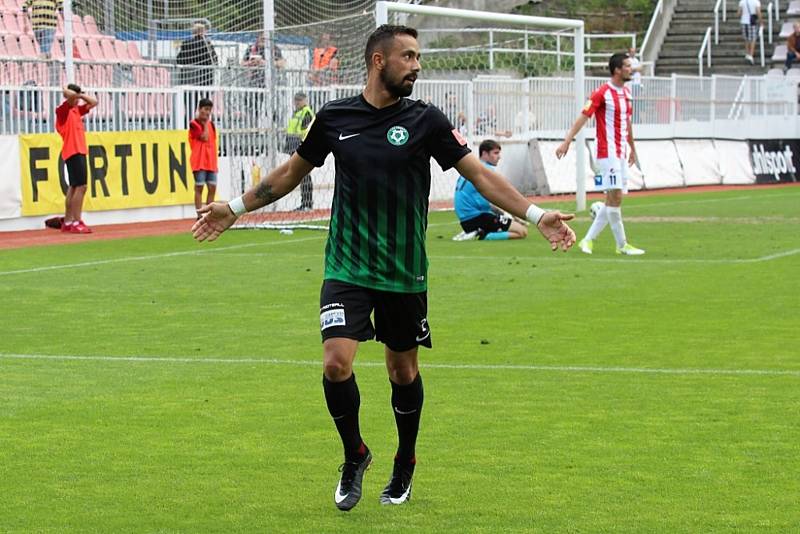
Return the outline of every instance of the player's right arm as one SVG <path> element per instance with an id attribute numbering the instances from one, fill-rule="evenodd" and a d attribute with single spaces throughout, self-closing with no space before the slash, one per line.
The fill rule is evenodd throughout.
<path id="1" fill-rule="evenodd" d="M 567 154 L 571 143 L 580 130 L 584 127 L 587 122 L 597 111 L 604 104 L 603 87 L 593 92 L 573 125 L 565 137 L 561 145 L 557 148 L 556 153 L 557 158 L 560 159 Z"/>
<path id="2" fill-rule="evenodd" d="M 198 212 L 201 217 L 192 228 L 193 237 L 199 241 L 213 241 L 236 221 L 240 214 L 261 208 L 281 198 L 297 187 L 302 179 L 313 170 L 314 166 L 295 153 L 289 160 L 271 171 L 259 184 L 249 190 L 242 196 L 229 202 L 215 202 L 202 208 Z"/>

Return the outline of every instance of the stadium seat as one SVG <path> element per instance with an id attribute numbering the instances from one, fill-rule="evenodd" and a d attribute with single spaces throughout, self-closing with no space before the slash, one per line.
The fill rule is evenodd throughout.
<path id="1" fill-rule="evenodd" d="M 793 22 L 786 22 L 782 25 L 779 37 L 784 38 L 788 38 L 793 32 Z"/>
<path id="2" fill-rule="evenodd" d="M 93 61 L 105 61 L 106 58 L 99 41 L 93 38 L 88 38 L 86 41 L 89 52 Z"/>
<path id="3" fill-rule="evenodd" d="M 73 38 L 73 54 L 76 59 L 80 59 L 88 61 L 94 60 L 88 47 L 84 39 L 80 38 Z"/>
<path id="4" fill-rule="evenodd" d="M 128 54 L 130 58 L 133 62 L 145 62 L 142 56 L 136 43 L 132 41 L 127 41 L 128 50 Z"/>
<path id="5" fill-rule="evenodd" d="M 121 60 L 117 55 L 116 50 L 114 46 L 113 41 L 105 39 L 99 41 L 104 57 L 107 61 L 111 61 L 116 62 Z"/>
<path id="6" fill-rule="evenodd" d="M 0 40 L 0 57 L 7 57 L 8 53 L 5 47 L 4 41 L 1 37 Z"/>
<path id="7" fill-rule="evenodd" d="M 22 82 L 22 77 L 19 65 L 14 62 L 8 62 L 0 65 L 0 84 L 5 85 L 20 85 Z"/>
<path id="8" fill-rule="evenodd" d="M 86 30 L 89 35 L 103 35 L 99 30 L 96 21 L 92 15 L 85 15 L 83 19 L 83 23 Z"/>
<path id="9" fill-rule="evenodd" d="M 28 57 L 37 58 L 39 55 L 39 48 L 38 44 L 34 39 L 27 35 L 22 35 L 18 37 L 19 46 L 23 56 Z"/>
<path id="10" fill-rule="evenodd" d="M 47 65 L 43 63 L 38 63 L 28 62 L 21 65 L 22 83 L 29 83 L 33 82 L 36 86 L 44 87 L 49 85 L 49 79 L 47 69 Z"/>
<path id="11" fill-rule="evenodd" d="M 61 59 L 63 60 L 65 56 L 64 52 L 63 43 L 63 39 L 55 38 L 52 45 L 51 50 L 51 54 L 53 59 Z"/>
<path id="12" fill-rule="evenodd" d="M 79 16 L 73 16 L 73 32 L 74 36 L 87 38 L 89 35 L 84 27 L 83 22 Z"/>
<path id="13" fill-rule="evenodd" d="M 791 16 L 794 15 L 800 15 L 800 0 L 793 0 L 789 5 L 787 9 L 786 14 Z"/>
<path id="14" fill-rule="evenodd" d="M 782 69 L 778 68 L 772 68 L 767 72 L 767 76 L 770 77 L 783 77 L 783 73 Z"/>
<path id="15" fill-rule="evenodd" d="M 787 52 L 787 45 L 776 45 L 772 58 L 772 62 L 783 62 L 786 60 Z"/>
<path id="16" fill-rule="evenodd" d="M 114 40 L 113 43 L 117 57 L 120 62 L 132 62 L 132 58 L 130 56 L 127 44 L 125 41 L 119 40 Z"/>
<path id="17" fill-rule="evenodd" d="M 5 46 L 7 52 L 10 57 L 22 57 L 22 53 L 19 46 L 18 39 L 17 35 L 8 35 L 8 34 L 3 37 Z"/>
<path id="18" fill-rule="evenodd" d="M 22 6 L 18 4 L 16 0 L 4 0 L 4 4 L 6 11 L 16 12 L 20 10 Z"/>
<path id="19" fill-rule="evenodd" d="M 4 32 L 7 34 L 17 35 L 25 33 L 19 23 L 17 13 L 11 13 L 7 12 L 3 14 L 3 24 Z"/>
<path id="20" fill-rule="evenodd" d="M 800 79 L 800 68 L 793 68 L 788 71 L 787 72 L 787 77 Z"/>

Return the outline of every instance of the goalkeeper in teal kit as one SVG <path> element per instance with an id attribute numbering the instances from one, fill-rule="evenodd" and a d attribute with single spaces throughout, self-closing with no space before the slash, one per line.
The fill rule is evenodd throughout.
<path id="1" fill-rule="evenodd" d="M 455 190 L 455 210 L 463 231 L 453 238 L 457 241 L 477 239 L 482 240 L 496 240 L 519 239 L 527 237 L 528 233 L 526 225 L 515 220 L 504 212 L 492 206 L 478 191 L 472 183 L 463 176 L 459 176 Z M 479 156 L 484 165 L 493 170 L 496 166 L 500 159 L 501 147 L 496 141 L 486 140 L 479 145 Z"/>

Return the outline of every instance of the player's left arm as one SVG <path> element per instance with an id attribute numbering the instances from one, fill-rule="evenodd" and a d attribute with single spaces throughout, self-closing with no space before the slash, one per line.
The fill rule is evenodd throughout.
<path id="1" fill-rule="evenodd" d="M 77 96 L 85 103 L 83 107 L 85 108 L 87 112 L 93 108 L 97 106 L 97 99 L 89 94 L 82 93 Z"/>
<path id="2" fill-rule="evenodd" d="M 632 166 L 636 163 L 637 159 L 636 151 L 634 142 L 633 127 L 632 122 L 629 121 L 628 128 L 628 134 L 627 138 L 629 149 L 628 164 Z"/>
<path id="3" fill-rule="evenodd" d="M 488 168 L 473 154 L 468 154 L 460 159 L 455 165 L 458 172 L 473 184 L 480 193 L 492 204 L 510 213 L 514 216 L 529 221 L 536 225 L 542 235 L 550 242 L 552 250 L 556 250 L 560 247 L 566 252 L 575 242 L 575 232 L 564 222 L 574 219 L 574 214 L 563 214 L 559 211 L 546 211 L 529 201 L 510 184 L 504 177 Z"/>

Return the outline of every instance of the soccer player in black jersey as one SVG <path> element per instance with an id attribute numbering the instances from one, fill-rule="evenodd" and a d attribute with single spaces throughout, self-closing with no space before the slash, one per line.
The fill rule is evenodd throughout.
<path id="1" fill-rule="evenodd" d="M 385 360 L 392 391 L 391 398 L 399 439 L 392 475 L 379 500 L 385 504 L 402 504 L 410 499 L 415 462 L 415 446 L 423 403 L 423 385 L 418 369 L 418 346 L 431 347 L 431 330 L 427 318 L 427 260 L 425 251 L 431 156 L 444 169 L 455 167 L 461 175 L 470 180 L 491 203 L 535 225 L 554 250 L 566 250 L 575 243 L 575 234 L 565 222 L 574 216 L 544 210 L 530 203 L 505 179 L 482 164 L 442 112 L 434 106 L 404 98 L 410 95 L 420 70 L 420 55 L 416 30 L 410 27 L 383 25 L 369 36 L 364 53 L 368 71 L 367 85 L 360 95 L 327 103 L 319 112 L 303 143 L 287 162 L 272 170 L 258 185 L 230 203 L 213 203 L 200 210 L 202 217 L 193 227 L 193 235 L 198 241 L 214 240 L 242 214 L 265 206 L 291 192 L 314 167 L 320 167 L 331 152 L 336 160 L 335 186 L 320 303 L 320 320 L 323 343 L 323 386 L 328 409 L 344 445 L 344 460 L 333 501 L 340 510 L 351 510 L 361 498 L 363 474 L 373 458 L 359 430 L 360 395 L 352 368 L 359 342 L 375 338 L 385 345 Z M 369 318 L 374 311 L 374 325 Z"/>

